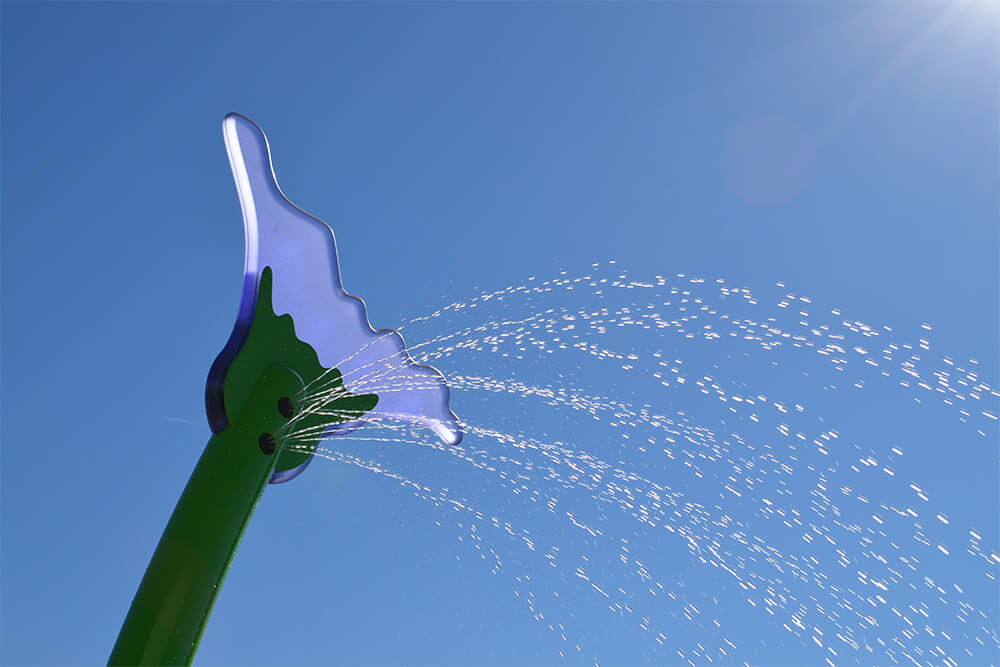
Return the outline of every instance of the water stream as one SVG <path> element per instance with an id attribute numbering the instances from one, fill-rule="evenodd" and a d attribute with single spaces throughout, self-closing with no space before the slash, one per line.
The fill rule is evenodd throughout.
<path id="1" fill-rule="evenodd" d="M 443 371 L 466 436 L 459 446 L 444 446 L 430 431 L 401 423 L 376 409 L 365 428 L 321 441 L 315 455 L 390 478 L 440 509 L 442 519 L 461 527 L 468 555 L 511 583 L 512 599 L 559 639 L 561 656 L 573 662 L 622 659 L 603 648 L 639 638 L 634 657 L 660 663 L 987 663 L 1000 657 L 996 486 L 999 394 L 976 359 L 956 359 L 934 349 L 931 324 L 910 332 L 856 320 L 840 308 L 819 304 L 781 283 L 758 290 L 685 275 L 634 277 L 611 262 L 593 265 L 585 275 L 537 278 L 453 303 L 412 320 L 401 331 L 415 360 Z M 382 375 L 360 373 L 343 379 L 352 392 L 420 391 L 420 386 L 396 386 Z M 315 391 L 306 401 L 315 412 L 330 399 Z M 605 608 L 606 618 L 597 628 L 585 612 Z"/>

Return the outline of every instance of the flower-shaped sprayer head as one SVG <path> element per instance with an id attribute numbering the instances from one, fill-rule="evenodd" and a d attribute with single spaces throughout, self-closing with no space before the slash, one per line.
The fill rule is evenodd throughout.
<path id="1" fill-rule="evenodd" d="M 289 480 L 304 470 L 319 439 L 347 433 L 367 423 L 388 422 L 420 424 L 432 430 L 447 445 L 457 444 L 462 437 L 459 421 L 449 407 L 449 391 L 442 374 L 432 367 L 413 362 L 400 335 L 392 329 L 374 330 L 368 322 L 364 301 L 346 292 L 341 281 L 335 237 L 330 227 L 288 201 L 275 180 L 267 139 L 255 122 L 235 113 L 223 119 L 224 139 L 243 214 L 245 237 L 245 266 L 241 305 L 232 335 L 210 369 L 206 391 L 207 416 L 213 432 L 221 432 L 237 415 L 262 370 L 275 364 L 289 368 L 300 376 L 305 388 L 280 406 L 289 419 L 288 446 L 281 449 L 271 484 Z"/>

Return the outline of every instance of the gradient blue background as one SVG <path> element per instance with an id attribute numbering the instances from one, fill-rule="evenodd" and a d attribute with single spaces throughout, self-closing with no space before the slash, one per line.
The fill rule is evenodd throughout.
<path id="1" fill-rule="evenodd" d="M 105 660 L 152 549 L 208 434 L 201 405 L 204 377 L 235 319 L 243 259 L 242 225 L 219 129 L 223 114 L 236 110 L 256 120 L 270 137 L 279 182 L 290 199 L 331 224 L 337 235 L 345 287 L 366 299 L 372 324 L 385 327 L 476 291 L 613 258 L 640 274 L 686 272 L 760 286 L 780 280 L 824 304 L 849 305 L 856 318 L 905 328 L 933 322 L 936 349 L 956 357 L 979 357 L 986 382 L 998 380 L 998 57 L 996 8 L 984 3 L 802 3 L 484 4 L 2 3 L 2 648 L 3 664 L 94 664 Z M 319 463 L 293 484 L 268 490 L 239 553 L 198 655 L 204 665 L 354 662 L 477 663 L 553 662 L 556 645 L 511 594 L 508 582 L 464 558 L 452 532 L 431 529 L 440 514 L 397 487 L 360 470 Z M 810 138 L 813 166 L 800 190 L 779 205 L 753 206 L 734 191 L 724 169 L 726 148 L 739 125 L 766 114 L 780 115 Z M 996 461 L 976 469 L 945 470 L 944 493 L 995 487 Z"/>

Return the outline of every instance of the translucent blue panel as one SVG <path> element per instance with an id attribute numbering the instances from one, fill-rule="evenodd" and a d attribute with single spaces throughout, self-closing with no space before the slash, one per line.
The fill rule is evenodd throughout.
<path id="1" fill-rule="evenodd" d="M 462 436 L 458 421 L 449 408 L 449 392 L 442 375 L 437 370 L 411 361 L 400 335 L 391 329 L 374 330 L 369 324 L 363 301 L 343 290 L 333 231 L 323 222 L 299 209 L 284 197 L 274 177 L 267 140 L 258 125 L 241 115 L 229 114 L 223 124 L 225 142 L 243 213 L 246 243 L 244 286 L 237 324 L 229 341 L 210 371 L 206 397 L 209 420 L 214 432 L 227 424 L 221 389 L 227 368 L 245 340 L 255 308 L 260 274 L 269 265 L 273 272 L 273 304 L 276 315 L 291 314 L 297 337 L 316 349 L 321 366 L 338 369 L 343 375 L 345 387 L 353 393 L 376 393 L 380 399 L 374 411 L 365 415 L 365 422 L 384 420 L 417 423 L 432 429 L 445 444 L 457 444 Z M 334 426 L 325 435 L 344 434 L 362 424 L 354 423 Z"/>

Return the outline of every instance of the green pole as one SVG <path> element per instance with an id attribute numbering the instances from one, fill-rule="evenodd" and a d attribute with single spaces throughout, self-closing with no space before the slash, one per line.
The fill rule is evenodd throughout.
<path id="1" fill-rule="evenodd" d="M 267 267 L 262 271 L 252 325 L 225 376 L 226 425 L 211 437 L 175 508 L 135 596 L 109 660 L 109 665 L 174 665 L 191 663 L 213 604 L 254 508 L 274 471 L 295 469 L 310 457 L 326 426 L 356 420 L 377 406 L 377 394 L 353 394 L 345 389 L 340 371 L 322 367 L 313 348 L 296 337 L 292 316 L 275 314 L 272 304 L 273 272 Z"/>
<path id="2" fill-rule="evenodd" d="M 246 527 L 278 458 L 288 417 L 288 400 L 301 392 L 304 383 L 296 373 L 285 367 L 272 365 L 263 372 L 253 387 L 237 418 L 210 439 L 175 508 L 135 596 L 109 660 L 110 665 L 174 665 L 191 663 L 215 599 Z"/>

